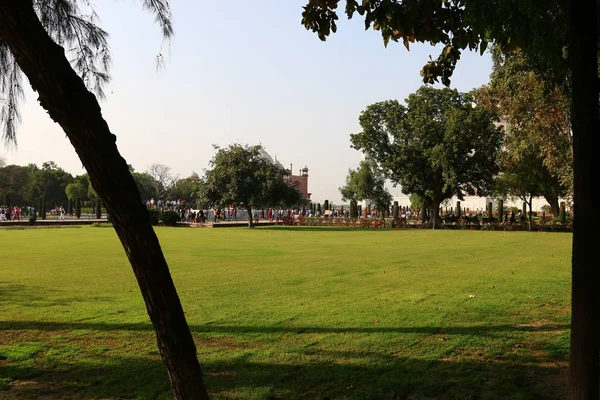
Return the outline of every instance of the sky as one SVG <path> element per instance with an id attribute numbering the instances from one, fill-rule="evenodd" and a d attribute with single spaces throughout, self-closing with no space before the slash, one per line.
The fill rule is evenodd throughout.
<path id="1" fill-rule="evenodd" d="M 291 164 L 295 174 L 306 165 L 309 169 L 309 188 L 313 201 L 340 201 L 339 187 L 343 186 L 348 169 L 359 167 L 360 153 L 350 147 L 349 135 L 360 131 L 358 116 L 367 105 L 390 99 L 402 100 L 421 86 L 420 68 L 432 57 L 436 58 L 441 48 L 424 44 L 413 44 L 409 53 L 401 43 L 391 43 L 386 49 L 378 32 L 366 31 L 359 15 L 349 22 L 341 14 L 337 33 L 324 42 L 300 24 L 302 7 L 308 0 L 230 0 L 226 1 L 180 0 L 171 2 L 175 34 L 169 42 L 164 41 L 152 15 L 142 10 L 140 1 L 96 1 L 95 6 L 102 27 L 109 32 L 112 57 L 111 82 L 106 88 L 107 98 L 101 102 L 102 112 L 117 140 L 119 151 L 137 171 L 145 171 L 153 162 L 169 166 L 174 174 L 182 178 L 195 171 L 201 175 L 214 154 L 213 144 L 226 146 L 232 143 L 261 144 L 286 167 Z M 28 87 L 16 146 L 0 148 L 0 154 L 11 164 L 41 163 L 51 160 L 74 175 L 85 173 L 75 152 L 59 126 L 52 121 L 38 103 L 36 95 Z M 466 92 L 487 83 L 491 69 L 490 54 L 464 53 L 453 76 L 451 87 Z M 154 57 L 159 53 L 165 54 L 165 66 L 158 71 Z M 390 188 L 393 195 L 400 195 L 400 188 Z"/>

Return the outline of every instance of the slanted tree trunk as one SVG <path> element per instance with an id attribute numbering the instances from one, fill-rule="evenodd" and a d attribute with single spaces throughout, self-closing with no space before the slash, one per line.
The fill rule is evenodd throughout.
<path id="1" fill-rule="evenodd" d="M 159 349 L 168 373 L 174 399 L 208 399 L 197 358 L 195 345 L 184 315 L 182 307 L 159 243 L 150 223 L 147 212 L 141 201 L 138 189 L 125 161 L 118 152 L 114 137 L 102 116 L 100 107 L 94 95 L 87 90 L 83 82 L 70 65 L 64 54 L 64 49 L 55 43 L 43 28 L 34 11 L 31 0 L 0 0 L 0 38 L 6 42 L 20 67 L 28 78 L 33 90 L 39 94 L 39 101 L 54 121 L 60 124 L 75 149 L 88 173 L 94 188 L 106 204 L 117 234 L 124 248 L 140 287 L 150 318 L 155 329 Z"/>
<path id="2" fill-rule="evenodd" d="M 439 229 L 443 228 L 443 224 L 440 215 L 440 202 L 434 200 L 429 203 L 428 207 L 429 217 L 429 221 L 422 227 L 428 229 Z"/>
<path id="3" fill-rule="evenodd" d="M 600 270 L 598 266 L 597 239 L 597 218 L 594 214 L 594 193 L 600 173 L 597 158 L 600 131 L 598 65 L 598 12 L 596 0 L 571 0 L 569 4 L 569 23 L 570 33 L 569 53 L 571 72 L 572 98 L 571 120 L 573 135 L 574 181 L 574 210 L 572 264 L 572 301 L 569 385 L 568 393 L 571 400 L 595 400 L 600 397 L 599 386 L 600 331 L 599 327 L 600 309 L 600 293 L 598 286 L 600 279 Z"/>

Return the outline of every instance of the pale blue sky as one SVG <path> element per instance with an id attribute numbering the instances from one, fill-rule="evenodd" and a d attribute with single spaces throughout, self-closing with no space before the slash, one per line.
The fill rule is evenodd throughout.
<path id="1" fill-rule="evenodd" d="M 428 45 L 413 45 L 409 53 L 401 44 L 392 43 L 386 50 L 377 32 L 365 31 L 362 20 L 340 21 L 338 32 L 324 43 L 301 25 L 301 8 L 307 0 L 229 0 L 225 1 L 191 0 L 172 1 L 175 35 L 170 44 L 163 44 L 167 68 L 157 73 L 154 58 L 161 46 L 162 39 L 151 15 L 142 11 L 139 2 L 96 1 L 102 25 L 111 35 L 110 43 L 113 57 L 112 80 L 101 106 L 123 156 L 137 171 L 144 171 L 152 162 L 166 164 L 182 178 L 194 170 L 201 174 L 213 154 L 212 144 L 226 145 L 235 142 L 250 144 L 262 143 L 268 152 L 286 166 L 293 164 L 294 172 L 306 165 L 310 169 L 309 188 L 315 201 L 340 201 L 338 187 L 343 186 L 348 169 L 358 167 L 361 155 L 349 146 L 349 134 L 359 131 L 358 115 L 368 104 L 394 98 L 402 100 L 421 85 L 419 71 L 431 54 L 435 58 L 440 50 Z M 35 95 L 28 89 L 17 147 L 3 150 L 8 162 L 18 164 L 37 163 L 52 160 L 73 174 L 84 173 L 76 154 L 58 125 L 54 124 L 37 103 Z M 487 83 L 491 68 L 490 56 L 473 53 L 463 55 L 452 81 L 452 86 L 463 92 Z"/>

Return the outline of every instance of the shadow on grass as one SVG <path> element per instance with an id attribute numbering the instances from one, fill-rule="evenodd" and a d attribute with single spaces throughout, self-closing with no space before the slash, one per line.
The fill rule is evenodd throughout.
<path id="1" fill-rule="evenodd" d="M 283 353 L 279 356 L 271 356 L 278 362 L 268 363 L 255 361 L 242 354 L 203 364 L 205 382 L 213 398 L 298 399 L 542 399 L 559 399 L 565 396 L 565 369 L 551 362 L 535 365 L 530 365 L 517 359 L 501 362 L 468 359 L 456 361 L 433 359 L 409 359 L 379 352 L 328 351 L 320 353 L 321 359 L 307 362 L 298 362 Z M 64 362 L 54 365 L 52 370 L 36 369 L 33 363 L 16 367 L 0 363 L 0 377 L 8 377 L 15 380 L 7 392 L 0 392 L 0 397 L 29 399 L 40 398 L 114 398 L 169 399 L 167 378 L 162 364 L 159 359 L 132 357 L 106 358 L 102 364 L 85 362 Z"/>
<path id="2" fill-rule="evenodd" d="M 53 296 L 48 296 L 47 291 L 43 289 L 33 286 L 0 282 L 0 307 L 4 304 L 16 303 L 24 307 L 41 307 L 64 306 L 69 306 L 84 301 L 94 301 L 98 302 L 107 301 L 113 301 L 111 297 L 95 296 L 69 296 L 57 289 L 53 289 Z"/>
<path id="3" fill-rule="evenodd" d="M 256 228 L 262 230 L 294 231 L 317 232 L 354 232 L 358 231 L 381 232 L 387 232 L 393 230 L 399 230 L 392 228 L 365 228 L 357 227 L 335 226 L 260 226 Z"/>
<path id="4" fill-rule="evenodd" d="M 569 324 L 516 325 L 449 326 L 445 327 L 428 326 L 424 327 L 325 327 L 307 326 L 301 327 L 279 326 L 247 326 L 225 325 L 208 325 L 190 325 L 191 333 L 202 334 L 252 334 L 256 333 L 263 334 L 278 333 L 282 334 L 345 333 L 401 333 L 432 334 L 440 332 L 450 335 L 455 334 L 460 335 L 465 334 L 479 336 L 499 336 L 508 331 L 523 331 L 542 332 L 566 330 L 570 328 Z M 151 323 L 113 323 L 77 322 L 70 323 L 30 321 L 0 321 L 0 331 L 5 330 L 71 331 L 76 330 L 119 331 L 154 331 Z"/>

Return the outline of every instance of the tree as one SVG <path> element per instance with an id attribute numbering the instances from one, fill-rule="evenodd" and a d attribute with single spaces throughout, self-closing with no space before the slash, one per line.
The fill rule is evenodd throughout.
<path id="1" fill-rule="evenodd" d="M 385 177 L 378 168 L 376 163 L 372 159 L 368 158 L 360 162 L 360 167 L 355 170 L 350 170 L 346 178 L 346 186 L 339 188 L 343 201 L 351 200 L 349 201 L 367 200 L 375 205 L 376 209 L 380 211 L 382 218 L 384 217 L 384 212 L 387 210 L 393 197 L 385 187 Z"/>
<path id="2" fill-rule="evenodd" d="M 241 205 L 247 210 L 249 218 L 249 227 L 254 227 L 254 222 L 252 216 L 252 209 L 281 205 L 288 206 L 297 205 L 301 197 L 297 188 L 288 184 L 285 180 L 287 173 L 285 169 L 261 157 L 261 146 L 250 146 L 238 144 L 233 144 L 226 148 L 215 146 L 216 154 L 210 162 L 211 169 L 206 171 L 205 180 L 202 185 L 202 198 L 209 204 L 217 206 L 225 206 L 231 204 Z"/>
<path id="3" fill-rule="evenodd" d="M 178 179 L 173 185 L 171 189 L 171 198 L 181 200 L 185 200 L 191 202 L 197 200 L 199 197 L 201 189 L 201 183 L 190 179 Z"/>
<path id="4" fill-rule="evenodd" d="M 83 198 L 87 197 L 88 192 L 88 188 L 83 186 L 81 183 L 77 182 L 73 183 L 70 183 L 66 185 L 65 190 L 66 195 L 69 200 L 72 200 L 76 198 Z"/>
<path id="5" fill-rule="evenodd" d="M 501 143 L 502 131 L 494 126 L 491 114 L 480 107 L 473 107 L 473 96 L 449 89 L 436 89 L 424 86 L 406 99 L 406 106 L 391 100 L 370 105 L 359 116 L 362 132 L 351 135 L 352 147 L 361 150 L 373 158 L 392 182 L 401 185 L 406 192 L 419 195 L 428 206 L 430 219 L 426 227 L 437 228 L 442 226 L 439 208 L 441 202 L 455 195 L 462 199 L 464 194 L 485 194 L 489 191 L 497 170 L 496 157 Z"/>
<path id="6" fill-rule="evenodd" d="M 66 205 L 67 200 L 66 189 L 67 185 L 74 182 L 73 176 L 59 167 L 52 161 L 44 162 L 41 169 L 36 168 L 29 174 L 29 197 L 34 199 L 44 195 L 47 205 L 53 208 L 59 205 Z"/>
<path id="7" fill-rule="evenodd" d="M 14 204 L 34 204 L 34 199 L 30 198 L 30 191 L 29 186 L 30 180 L 30 176 L 33 170 L 30 166 L 8 165 L 7 166 L 0 168 L 0 193 L 10 195 L 11 199 Z"/>
<path id="8" fill-rule="evenodd" d="M 411 42 L 418 41 L 444 45 L 438 60 L 427 62 L 421 73 L 425 82 L 432 82 L 441 77 L 443 83 L 447 85 L 462 51 L 467 48 L 484 52 L 490 41 L 506 49 L 521 49 L 531 63 L 547 79 L 567 87 L 571 94 L 571 111 L 570 116 L 573 140 L 574 202 L 575 217 L 573 230 L 571 343 L 569 381 L 569 398 L 573 400 L 600 398 L 600 365 L 600 322 L 598 316 L 600 305 L 600 293 L 596 290 L 600 275 L 595 254 L 594 187 L 600 171 L 595 161 L 599 138 L 600 124 L 598 74 L 598 0 L 545 2 L 540 0 L 509 0 L 493 3 L 471 0 L 435 3 L 422 1 L 400 2 L 393 0 L 369 1 L 346 0 L 346 13 L 350 19 L 356 12 L 365 17 L 365 26 L 380 30 L 385 43 L 402 40 L 407 48 Z M 338 18 L 336 11 L 339 0 L 309 0 L 302 15 L 302 24 L 317 33 L 322 40 L 337 29 L 335 22 Z"/>
<path id="9" fill-rule="evenodd" d="M 500 116 L 505 125 L 505 130 L 519 146 L 511 146 L 511 151 L 515 153 L 515 157 L 520 157 L 519 152 L 523 150 L 528 151 L 533 148 L 538 152 L 544 166 L 553 178 L 561 184 L 560 191 L 553 190 L 548 193 L 541 193 L 551 205 L 554 215 L 558 215 L 559 207 L 559 197 L 572 197 L 573 182 L 572 153 L 572 138 L 569 117 L 569 100 L 564 92 L 564 88 L 550 81 L 546 82 L 528 63 L 522 52 L 502 52 L 498 46 L 492 46 L 492 54 L 494 65 L 489 84 L 484 86 L 477 91 L 477 103 Z"/>
<path id="10" fill-rule="evenodd" d="M 151 164 L 146 173 L 151 179 L 151 184 L 153 188 L 152 197 L 159 199 L 166 199 L 169 192 L 176 181 L 176 177 L 171 174 L 171 168 L 165 165 L 161 164 Z"/>
<path id="11" fill-rule="evenodd" d="M 156 333 L 159 350 L 165 363 L 174 399 L 207 399 L 194 343 L 165 259 L 134 180 L 125 161 L 117 150 L 116 140 L 103 117 L 96 97 L 89 88 L 102 98 L 102 87 L 109 77 L 107 71 L 110 61 L 107 38 L 108 34 L 96 25 L 96 15 L 90 8 L 92 3 L 75 0 L 62 0 L 58 3 L 48 0 L 0 0 L 0 96 L 3 100 L 0 111 L 0 120 L 4 138 L 10 141 L 16 138 L 16 125 L 19 119 L 19 100 L 23 97 L 22 74 L 26 76 L 40 103 L 54 121 L 60 124 L 79 156 L 99 197 L 105 202 L 115 230 L 122 243 L 135 274 Z M 154 13 L 165 37 L 169 38 L 173 34 L 168 0 L 143 0 L 144 7 Z"/>
<path id="12" fill-rule="evenodd" d="M 505 137 L 503 148 L 498 157 L 501 173 L 497 176 L 494 191 L 495 197 L 519 197 L 529 206 L 529 224 L 530 230 L 532 223 L 532 197 L 544 196 L 551 206 L 554 215 L 558 215 L 558 199 L 565 193 L 565 189 L 557 177 L 551 174 L 537 145 L 528 138 L 524 138 L 519 134 L 515 135 L 509 126 L 509 131 Z"/>

